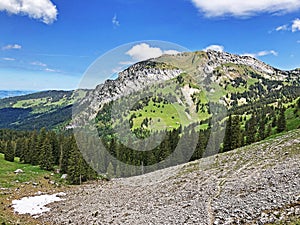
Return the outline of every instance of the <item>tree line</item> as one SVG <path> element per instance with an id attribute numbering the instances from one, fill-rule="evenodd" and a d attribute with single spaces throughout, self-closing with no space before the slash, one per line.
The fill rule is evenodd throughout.
<path id="1" fill-rule="evenodd" d="M 44 128 L 38 131 L 24 131 L 0 130 L 0 152 L 4 154 L 7 161 L 14 161 L 14 157 L 19 157 L 21 162 L 40 166 L 41 169 L 50 170 L 58 170 L 62 174 L 68 174 L 68 181 L 72 184 L 79 184 L 85 181 L 97 178 L 97 173 L 107 174 L 108 178 L 113 177 L 123 177 L 142 174 L 167 167 L 198 159 L 221 152 L 224 152 L 262 140 L 273 134 L 279 133 L 287 129 L 287 122 L 285 114 L 286 109 L 283 104 L 279 102 L 276 106 L 272 105 L 262 105 L 245 113 L 240 114 L 231 112 L 222 122 L 214 124 L 210 119 L 204 122 L 200 121 L 191 124 L 185 127 L 180 126 L 176 129 L 161 131 L 154 131 L 148 130 L 146 124 L 137 130 L 119 135 L 114 132 L 110 118 L 110 109 L 103 107 L 102 114 L 97 117 L 97 121 L 101 121 L 104 125 L 98 128 L 99 135 L 96 138 L 88 134 L 78 138 L 87 149 L 83 156 L 78 147 L 75 137 L 71 132 L 67 133 L 57 133 L 53 131 L 49 131 Z M 146 139 L 153 135 L 164 137 L 162 140 L 158 140 L 156 147 L 149 151 L 136 151 L 135 149 L 143 149 L 144 146 L 138 142 L 135 143 L 132 135 L 138 136 L 141 139 Z M 295 116 L 299 115 L 300 107 L 300 99 L 295 104 L 291 105 Z M 199 129 L 199 126 L 204 123 L 208 123 L 208 129 Z M 223 130 L 225 134 L 224 139 L 220 140 L 221 136 L 217 133 Z M 104 149 L 99 147 L 99 139 L 103 145 Z M 129 146 L 135 146 L 134 150 Z M 109 156 L 113 156 L 114 161 Z"/>

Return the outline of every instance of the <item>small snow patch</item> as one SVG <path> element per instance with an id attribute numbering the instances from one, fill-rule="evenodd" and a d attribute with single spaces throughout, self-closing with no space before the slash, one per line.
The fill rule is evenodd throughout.
<path id="1" fill-rule="evenodd" d="M 50 211 L 50 208 L 44 207 L 48 204 L 58 201 L 65 200 L 59 197 L 61 197 L 67 195 L 64 193 L 56 193 L 58 194 L 48 195 L 44 195 L 28 197 L 25 197 L 19 200 L 13 200 L 12 203 L 12 207 L 14 208 L 14 212 L 21 214 L 29 214 L 33 216 L 38 217 L 39 214 Z"/>

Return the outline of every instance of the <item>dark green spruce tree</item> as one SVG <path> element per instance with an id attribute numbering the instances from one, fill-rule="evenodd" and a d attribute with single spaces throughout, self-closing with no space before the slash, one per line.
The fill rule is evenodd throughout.
<path id="1" fill-rule="evenodd" d="M 10 139 L 7 143 L 4 156 L 4 159 L 7 161 L 13 162 L 14 160 L 15 155 L 15 151 L 14 146 L 11 140 Z"/>
<path id="2" fill-rule="evenodd" d="M 54 160 L 52 152 L 52 145 L 51 145 L 49 137 L 46 137 L 46 138 L 43 143 L 41 147 L 40 154 L 40 168 L 46 170 L 52 170 L 54 166 Z"/>
<path id="3" fill-rule="evenodd" d="M 233 148 L 231 148 L 232 142 L 232 116 L 230 113 L 228 120 L 226 122 L 225 134 L 224 138 L 223 147 L 223 152 L 229 151 Z"/>
<path id="4" fill-rule="evenodd" d="M 283 132 L 286 128 L 286 122 L 285 113 L 285 109 L 283 106 L 280 110 L 279 116 L 277 122 L 277 131 L 278 133 Z"/>

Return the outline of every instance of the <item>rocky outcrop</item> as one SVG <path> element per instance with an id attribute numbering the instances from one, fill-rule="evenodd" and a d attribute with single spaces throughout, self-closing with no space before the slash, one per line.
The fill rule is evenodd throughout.
<path id="1" fill-rule="evenodd" d="M 163 63 L 158 63 L 149 61 L 145 61 L 136 64 L 121 72 L 116 80 L 106 80 L 104 84 L 98 85 L 94 90 L 90 91 L 82 101 L 75 108 L 73 115 L 73 124 L 79 125 L 88 121 L 94 119 L 97 113 L 103 104 L 117 99 L 122 96 L 126 96 L 132 93 L 139 91 L 148 86 L 169 80 L 178 76 L 183 71 L 175 67 L 171 67 Z"/>

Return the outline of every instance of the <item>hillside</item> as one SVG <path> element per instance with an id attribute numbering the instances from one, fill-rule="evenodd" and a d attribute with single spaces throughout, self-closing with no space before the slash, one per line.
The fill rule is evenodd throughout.
<path id="1" fill-rule="evenodd" d="M 54 224 L 163 224 L 295 224 L 289 221 L 300 221 L 300 130 L 295 130 L 279 136 L 229 152 L 206 158 L 186 164 L 177 166 L 135 177 L 116 179 L 109 182 L 89 184 L 78 187 L 77 191 L 68 192 L 66 201 L 51 205 L 53 210 L 40 218 L 41 221 Z"/>
<path id="2" fill-rule="evenodd" d="M 46 127 L 50 129 L 54 129 L 63 128 L 71 120 L 72 110 L 72 106 L 74 102 L 81 98 L 85 96 L 85 91 L 81 90 L 74 94 L 72 91 L 49 91 L 39 92 L 31 94 L 0 99 L 0 128 L 6 128 L 13 129 L 26 130 L 39 129 L 43 127 Z"/>
<path id="3" fill-rule="evenodd" d="M 181 53 L 174 55 L 167 55 L 137 63 L 121 72 L 116 80 L 108 80 L 87 93 L 86 97 L 77 103 L 73 109 L 72 125 L 75 129 L 79 147 L 84 153 L 86 159 L 98 173 L 106 173 L 110 162 L 118 177 L 138 175 L 144 172 L 148 172 L 198 159 L 202 157 L 232 150 L 264 139 L 270 136 L 286 131 L 300 128 L 300 70 L 283 71 L 272 67 L 256 59 L 246 56 L 240 56 L 223 52 L 209 51 Z M 138 166 L 130 171 L 125 165 Z M 99 144 L 99 137 L 105 148 Z M 205 149 L 209 145 L 209 150 Z"/>

